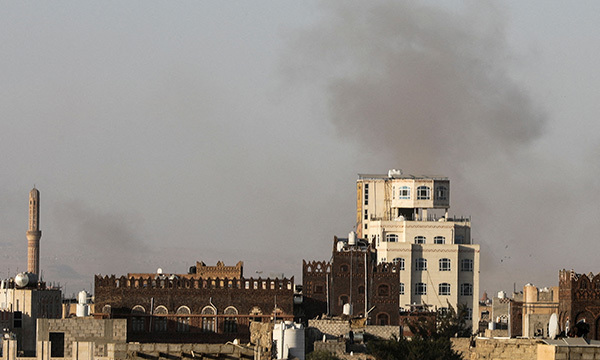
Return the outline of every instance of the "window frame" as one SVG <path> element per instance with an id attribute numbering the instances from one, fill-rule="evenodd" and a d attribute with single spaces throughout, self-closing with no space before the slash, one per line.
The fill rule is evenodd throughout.
<path id="1" fill-rule="evenodd" d="M 414 237 L 414 243 L 417 244 L 426 244 L 426 238 L 425 236 L 421 236 L 419 235 Z"/>
<path id="2" fill-rule="evenodd" d="M 445 237 L 443 236 L 435 236 L 433 242 L 435 244 L 445 244 Z"/>
<path id="3" fill-rule="evenodd" d="M 415 295 L 427 295 L 427 285 L 426 283 L 418 282 L 420 283 L 415 283 Z"/>
<path id="4" fill-rule="evenodd" d="M 405 259 L 401 257 L 397 257 L 392 260 L 392 262 L 396 265 L 397 265 L 398 270 L 402 271 L 405 270 Z"/>
<path id="5" fill-rule="evenodd" d="M 447 283 L 440 283 L 438 286 L 438 294 L 441 296 L 450 296 L 451 294 L 451 284 Z"/>
<path id="6" fill-rule="evenodd" d="M 430 187 L 425 185 L 420 185 L 422 186 L 417 187 L 417 200 L 431 200 L 431 189 Z"/>
<path id="7" fill-rule="evenodd" d="M 461 263 L 460 270 L 462 272 L 473 272 L 474 264 L 473 260 L 471 259 L 461 259 Z"/>
<path id="8" fill-rule="evenodd" d="M 451 259 L 447 258 L 443 258 L 439 259 L 439 271 L 451 271 Z"/>
<path id="9" fill-rule="evenodd" d="M 411 193 L 411 189 L 410 187 L 405 185 L 406 186 L 400 186 L 398 189 L 398 199 L 401 200 L 410 200 Z"/>
<path id="10" fill-rule="evenodd" d="M 473 296 L 473 285 L 470 283 L 461 283 L 460 286 L 460 296 Z"/>
<path id="11" fill-rule="evenodd" d="M 415 270 L 418 271 L 427 271 L 427 259 L 423 258 L 418 258 L 416 259 L 415 260 Z"/>
<path id="12" fill-rule="evenodd" d="M 396 234 L 386 234 L 385 242 L 399 242 L 399 236 Z"/>

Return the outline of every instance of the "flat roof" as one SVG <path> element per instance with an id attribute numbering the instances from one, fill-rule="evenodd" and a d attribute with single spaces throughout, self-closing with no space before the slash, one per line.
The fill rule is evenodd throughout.
<path id="1" fill-rule="evenodd" d="M 413 179 L 418 180 L 416 179 L 439 180 L 449 180 L 449 178 L 444 176 L 438 175 L 422 175 L 400 174 L 394 174 L 390 176 L 387 174 L 362 174 L 358 173 L 359 180 L 372 179 Z"/>

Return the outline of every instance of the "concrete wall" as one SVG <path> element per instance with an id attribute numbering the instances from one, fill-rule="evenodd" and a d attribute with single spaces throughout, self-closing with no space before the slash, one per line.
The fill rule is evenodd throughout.
<path id="1" fill-rule="evenodd" d="M 57 333 L 64 333 L 64 353 L 65 357 L 71 357 L 73 353 L 72 346 L 74 341 L 85 342 L 94 342 L 94 356 L 107 356 L 107 343 L 125 343 L 127 340 L 127 319 L 104 319 L 82 318 L 72 318 L 68 319 L 38 319 L 37 328 L 37 341 L 48 341 L 50 332 Z"/>

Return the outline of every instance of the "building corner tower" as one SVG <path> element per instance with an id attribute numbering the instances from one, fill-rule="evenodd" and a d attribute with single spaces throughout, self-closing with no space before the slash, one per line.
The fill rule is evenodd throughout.
<path id="1" fill-rule="evenodd" d="M 42 234 L 39 228 L 39 217 L 40 195 L 38 190 L 34 187 L 29 194 L 29 227 L 26 234 L 28 241 L 28 262 L 27 271 L 34 274 L 39 275 L 39 242 Z"/>

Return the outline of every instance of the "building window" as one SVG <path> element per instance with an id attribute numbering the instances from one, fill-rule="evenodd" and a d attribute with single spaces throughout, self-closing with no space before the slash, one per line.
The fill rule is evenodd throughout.
<path id="1" fill-rule="evenodd" d="M 378 287 L 378 296 L 389 296 L 390 292 L 390 289 L 388 285 L 387 284 L 383 284 Z"/>
<path id="2" fill-rule="evenodd" d="M 323 294 L 324 292 L 324 286 L 322 284 L 318 284 L 314 286 L 316 287 L 315 288 L 314 293 L 317 294 Z"/>
<path id="3" fill-rule="evenodd" d="M 22 328 L 22 317 L 23 319 L 22 312 L 20 311 L 14 311 L 13 316 L 13 328 Z"/>
<path id="4" fill-rule="evenodd" d="M 451 260 L 447 258 L 443 258 L 439 260 L 439 271 L 451 271 Z"/>
<path id="5" fill-rule="evenodd" d="M 369 184 L 365 184 L 364 187 L 364 205 L 368 205 L 369 195 Z"/>
<path id="6" fill-rule="evenodd" d="M 235 307 L 231 306 L 229 306 L 224 310 L 224 314 L 227 315 L 224 320 L 224 332 L 227 333 L 236 333 L 237 331 L 237 319 L 238 311 Z"/>
<path id="7" fill-rule="evenodd" d="M 414 243 L 417 244 L 425 244 L 426 242 L 426 237 L 422 236 L 416 236 L 414 239 Z"/>
<path id="8" fill-rule="evenodd" d="M 343 263 L 340 267 L 340 272 L 348 272 L 349 270 L 349 269 L 348 265 L 344 264 Z"/>
<path id="9" fill-rule="evenodd" d="M 462 235 L 456 235 L 455 238 L 455 244 L 463 244 L 464 242 L 464 236 Z"/>
<path id="10" fill-rule="evenodd" d="M 143 332 L 145 329 L 145 318 L 143 317 L 137 317 L 137 316 L 132 318 L 132 322 L 131 324 L 133 333 L 134 332 Z"/>
<path id="11" fill-rule="evenodd" d="M 467 306 L 466 311 L 466 320 L 472 320 L 472 316 L 473 310 L 472 308 L 468 308 Z"/>
<path id="12" fill-rule="evenodd" d="M 339 298 L 339 305 L 342 306 L 348 303 L 349 302 L 348 298 L 349 299 L 347 295 L 341 295 Z"/>
<path id="13" fill-rule="evenodd" d="M 403 187 L 399 187 L 399 199 L 410 199 L 410 187 L 406 186 L 401 186 Z"/>
<path id="14" fill-rule="evenodd" d="M 396 234 L 386 234 L 386 241 L 389 242 L 398 242 L 398 235 Z"/>
<path id="15" fill-rule="evenodd" d="M 473 270 L 473 260 L 469 259 L 462 259 L 461 262 L 461 271 L 470 272 L 474 271 Z"/>
<path id="16" fill-rule="evenodd" d="M 206 306 L 202 309 L 201 314 L 203 315 L 202 320 L 202 331 L 205 332 L 214 332 L 215 330 L 215 317 L 216 313 L 215 309 L 211 306 Z"/>
<path id="17" fill-rule="evenodd" d="M 364 211 L 364 220 L 368 220 L 368 211 L 366 208 Z"/>
<path id="18" fill-rule="evenodd" d="M 145 314 L 146 312 L 144 307 L 140 305 L 135 305 L 132 309 L 132 314 Z"/>
<path id="19" fill-rule="evenodd" d="M 399 286 L 399 295 L 404 295 L 405 293 L 405 288 L 404 283 L 400 283 Z"/>
<path id="20" fill-rule="evenodd" d="M 190 319 L 189 315 L 191 314 L 189 307 L 185 306 L 181 306 L 176 310 L 177 320 L 177 331 L 180 332 L 188 332 L 189 330 Z"/>
<path id="21" fill-rule="evenodd" d="M 418 258 L 417 260 L 416 258 L 416 268 L 414 268 L 418 271 L 423 271 L 427 270 L 427 259 L 422 258 Z"/>
<path id="22" fill-rule="evenodd" d="M 427 293 L 427 284 L 425 283 L 416 283 L 415 286 L 415 295 L 426 295 Z"/>
<path id="23" fill-rule="evenodd" d="M 382 325 L 384 326 L 389 324 L 389 315 L 385 313 L 379 313 L 377 316 L 377 325 Z"/>
<path id="24" fill-rule="evenodd" d="M 434 237 L 434 244 L 445 244 L 445 237 L 443 236 L 438 236 Z"/>
<path id="25" fill-rule="evenodd" d="M 447 188 L 444 186 L 438 186 L 436 189 L 436 196 L 437 200 L 447 200 L 448 192 Z"/>
<path id="26" fill-rule="evenodd" d="M 365 288 L 364 286 L 360 286 L 359 285 L 358 290 L 359 295 L 364 295 L 365 293 Z"/>
<path id="27" fill-rule="evenodd" d="M 364 225 L 364 229 L 367 229 L 368 228 L 368 224 L 366 222 Z"/>
<path id="28" fill-rule="evenodd" d="M 439 286 L 439 295 L 451 295 L 450 290 L 450 284 L 448 283 L 440 283 Z"/>
<path id="29" fill-rule="evenodd" d="M 392 262 L 397 265 L 398 270 L 405 270 L 405 262 L 404 258 L 398 257 L 396 258 L 394 258 Z"/>
<path id="30" fill-rule="evenodd" d="M 460 295 L 463 296 L 472 296 L 473 294 L 473 289 L 472 284 L 468 283 L 464 283 L 460 285 Z"/>
<path id="31" fill-rule="evenodd" d="M 430 188 L 426 186 L 419 186 L 417 189 L 417 200 L 429 200 L 430 198 Z"/>

